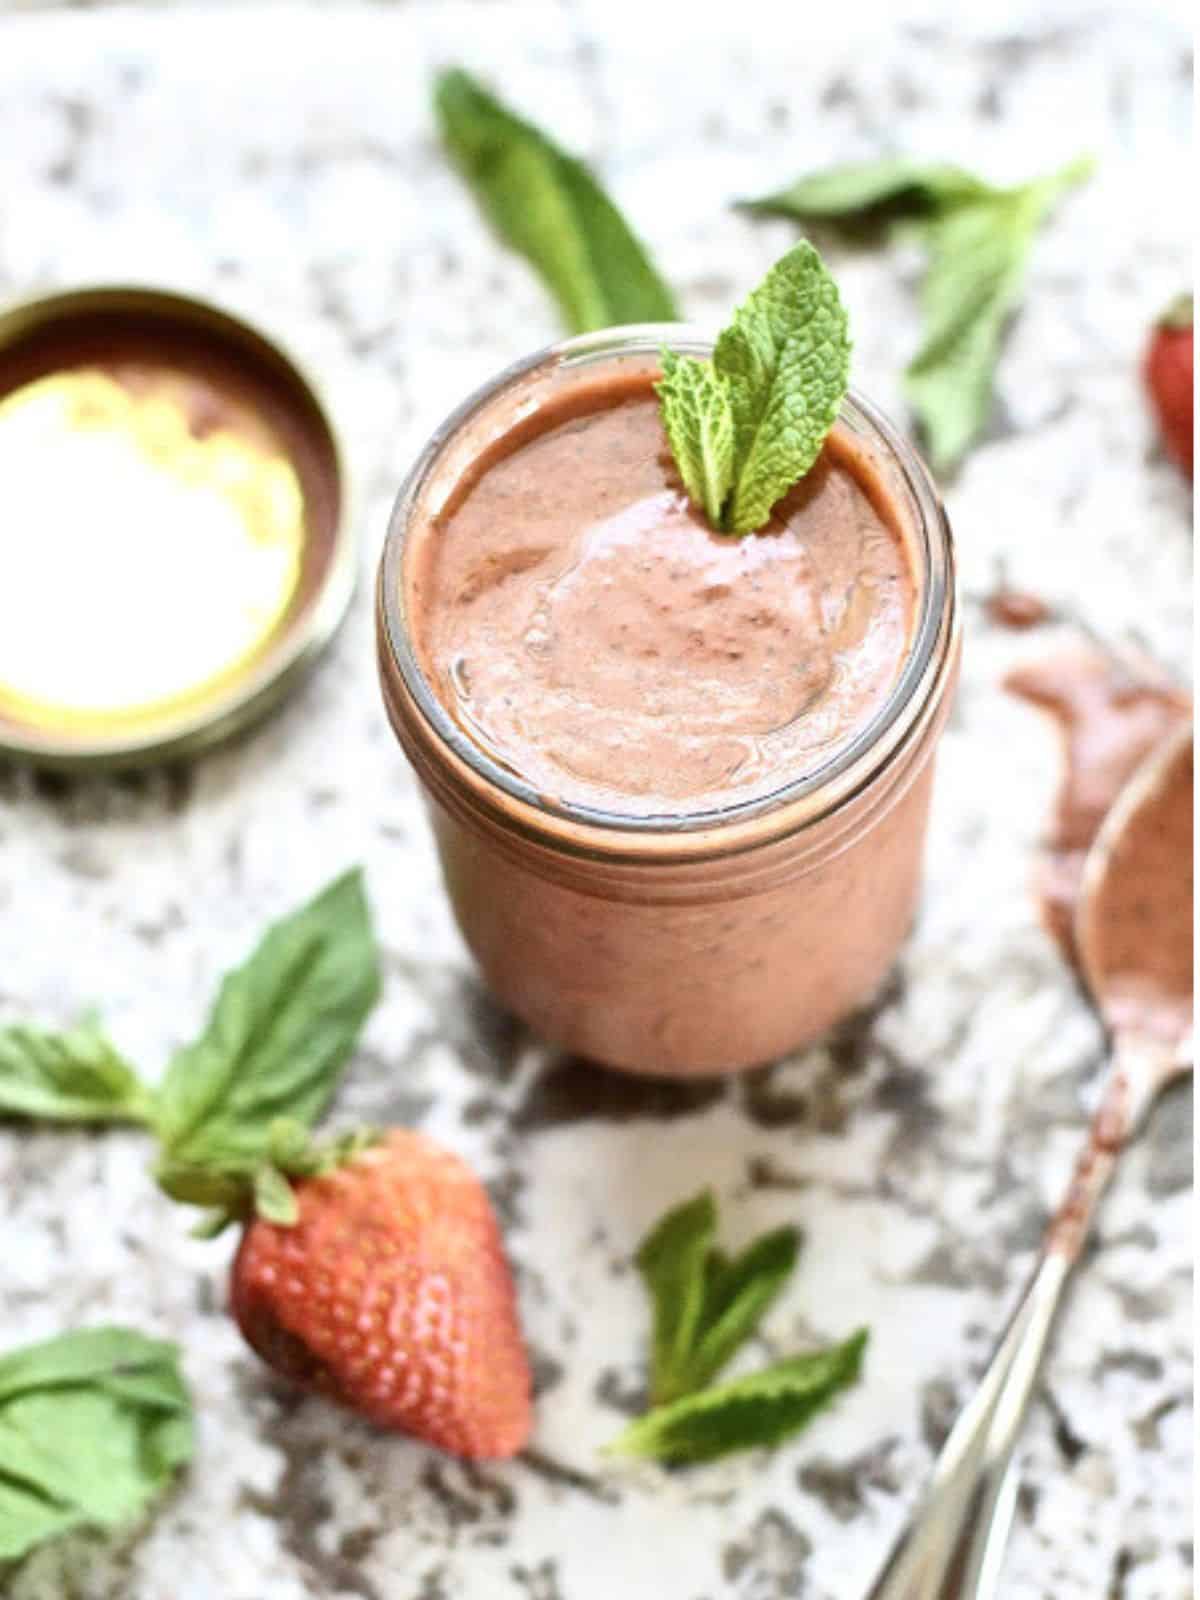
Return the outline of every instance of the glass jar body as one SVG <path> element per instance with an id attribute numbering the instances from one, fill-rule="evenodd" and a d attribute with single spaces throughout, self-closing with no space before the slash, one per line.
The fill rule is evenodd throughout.
<path id="1" fill-rule="evenodd" d="M 958 635 L 949 531 L 936 496 L 918 460 L 863 401 L 849 403 L 849 418 L 895 475 L 920 557 L 922 618 L 896 707 L 849 758 L 767 801 L 717 814 L 626 820 L 556 805 L 489 763 L 435 703 L 416 663 L 404 610 L 401 562 L 407 535 L 427 504 L 440 467 L 451 479 L 471 453 L 463 448 L 464 430 L 506 392 L 527 398 L 547 370 L 553 383 L 569 382 L 572 360 L 647 360 L 663 335 L 680 346 L 679 330 L 632 330 L 570 342 L 513 369 L 468 402 L 431 442 L 399 497 L 381 570 L 378 601 L 380 675 L 389 718 L 423 785 L 451 902 L 464 937 L 495 996 L 545 1037 L 574 1054 L 633 1071 L 680 1077 L 725 1072 L 762 1063 L 806 1043 L 870 997 L 882 981 L 912 920 L 918 892 L 936 744 L 945 720 L 956 673 Z"/>

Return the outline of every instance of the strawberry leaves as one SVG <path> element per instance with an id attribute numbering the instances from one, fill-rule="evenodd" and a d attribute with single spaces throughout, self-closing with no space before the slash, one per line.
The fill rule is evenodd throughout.
<path id="1" fill-rule="evenodd" d="M 775 1444 L 799 1430 L 839 1392 L 857 1378 L 868 1333 L 863 1329 L 840 1346 L 792 1357 L 755 1374 L 710 1388 L 713 1380 L 755 1331 L 793 1272 L 800 1244 L 798 1231 L 786 1225 L 763 1234 L 738 1255 L 730 1257 L 714 1245 L 717 1217 L 712 1192 L 705 1191 L 667 1213 L 645 1237 L 634 1258 L 652 1300 L 651 1411 L 636 1421 L 609 1447 L 613 1453 L 650 1457 L 670 1462 L 699 1461 L 754 1446 Z"/>
<path id="2" fill-rule="evenodd" d="M 113 1528 L 132 1522 L 161 1493 L 192 1454 L 191 1407 L 175 1347 L 123 1327 L 109 1326 L 77 1331 L 0 1356 L 0 1561 L 15 1560 L 46 1539 L 79 1527 Z"/>

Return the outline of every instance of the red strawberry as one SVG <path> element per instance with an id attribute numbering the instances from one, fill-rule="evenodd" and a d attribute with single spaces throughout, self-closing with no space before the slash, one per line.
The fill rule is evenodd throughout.
<path id="1" fill-rule="evenodd" d="M 1193 476 L 1193 425 L 1194 403 L 1193 367 L 1193 298 L 1185 294 L 1172 304 L 1153 329 L 1144 360 L 1143 374 L 1155 412 L 1165 449 L 1189 476 Z"/>
<path id="2" fill-rule="evenodd" d="M 397 1130 L 328 1174 L 300 1179 L 294 1185 L 300 1216 L 291 1227 L 256 1218 L 245 1229 L 232 1270 L 232 1310 L 246 1340 L 270 1366 L 291 1379 L 347 1406 L 383 1427 L 404 1431 L 465 1458 L 505 1458 L 523 1448 L 531 1428 L 530 1374 L 517 1320 L 514 1290 L 494 1214 L 482 1186 L 460 1159 L 417 1132 Z"/>

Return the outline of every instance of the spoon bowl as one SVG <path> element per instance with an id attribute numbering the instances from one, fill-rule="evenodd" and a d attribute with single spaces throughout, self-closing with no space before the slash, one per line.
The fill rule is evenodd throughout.
<path id="1" fill-rule="evenodd" d="M 1136 1030 L 1178 1047 L 1193 1029 L 1193 862 L 1191 845 L 1194 802 L 1192 727 L 1182 728 L 1136 772 L 1109 812 L 1087 857 L 1074 929 L 1081 974 L 1104 1021 L 1114 1035 Z"/>

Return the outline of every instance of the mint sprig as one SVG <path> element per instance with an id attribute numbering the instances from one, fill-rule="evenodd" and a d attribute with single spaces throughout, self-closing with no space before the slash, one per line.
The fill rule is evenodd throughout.
<path id="1" fill-rule="evenodd" d="M 711 1251 L 706 1265 L 704 1295 L 694 1346 L 686 1365 L 678 1393 L 688 1393 L 706 1386 L 728 1363 L 754 1331 L 791 1276 L 801 1246 L 798 1230 L 786 1225 L 764 1234 L 732 1259 L 716 1249 Z"/>
<path id="2" fill-rule="evenodd" d="M 741 305 L 716 342 L 711 363 L 664 351 L 663 375 L 657 386 L 665 431 L 685 488 L 716 528 L 739 536 L 764 527 L 776 502 L 813 466 L 838 413 L 848 385 L 850 344 L 846 316 L 834 282 L 811 243 L 803 242 L 785 255 Z"/>
<path id="3" fill-rule="evenodd" d="M 705 1385 L 722 1369 L 754 1331 L 793 1270 L 801 1242 L 797 1229 L 785 1227 L 767 1232 L 732 1260 L 715 1247 L 716 1209 L 712 1191 L 705 1191 L 666 1214 L 641 1243 L 635 1259 L 653 1303 L 653 1328 L 650 1393 L 654 1404 L 666 1403 Z"/>
<path id="4" fill-rule="evenodd" d="M 608 1453 L 655 1459 L 668 1463 L 702 1462 L 749 1448 L 776 1446 L 800 1431 L 842 1390 L 857 1380 L 869 1332 L 862 1328 L 840 1345 L 783 1361 L 741 1379 L 702 1390 L 655 1408 L 633 1423 L 608 1446 Z"/>
<path id="5" fill-rule="evenodd" d="M 929 266 L 919 294 L 924 322 L 923 341 L 906 370 L 906 392 L 921 425 L 933 465 L 942 473 L 954 468 L 984 427 L 991 409 L 995 370 L 1005 327 L 1020 298 L 1033 241 L 1061 194 L 1090 175 L 1093 162 L 1083 157 L 1053 173 L 1016 186 L 998 187 L 957 166 L 890 157 L 874 162 L 849 165 L 807 175 L 786 188 L 741 205 L 750 212 L 853 227 L 876 220 L 901 226 L 924 245 Z"/>
<path id="6" fill-rule="evenodd" d="M 969 171 L 954 164 L 926 162 L 902 156 L 893 156 L 860 163 L 849 163 L 805 175 L 783 189 L 754 199 L 737 202 L 738 209 L 754 214 L 790 217 L 805 221 L 864 222 L 886 219 L 885 214 L 911 216 L 993 194 L 993 187 Z"/>
<path id="7" fill-rule="evenodd" d="M 14 1561 L 45 1540 L 79 1527 L 110 1529 L 130 1524 L 162 1493 L 193 1452 L 191 1405 L 174 1346 L 117 1325 L 76 1331 L 0 1356 L 0 1561 Z"/>
<path id="8" fill-rule="evenodd" d="M 480 208 L 502 241 L 532 262 L 556 300 L 568 331 L 575 333 L 630 323 L 678 320 L 674 297 L 642 244 L 586 164 L 563 150 L 532 122 L 518 116 L 465 71 L 452 68 L 439 74 L 434 85 L 434 106 L 444 148 L 472 190 Z"/>
<path id="9" fill-rule="evenodd" d="M 743 1378 L 714 1387 L 711 1383 L 755 1331 L 793 1272 L 800 1244 L 798 1231 L 786 1225 L 763 1234 L 737 1255 L 729 1257 L 715 1245 L 717 1218 L 713 1194 L 705 1191 L 667 1213 L 645 1237 L 634 1258 L 651 1297 L 653 1326 L 650 1369 L 651 1410 L 628 1427 L 609 1448 L 612 1453 L 651 1457 L 670 1462 L 699 1461 L 745 1448 L 775 1444 L 796 1432 L 858 1375 L 867 1335 L 862 1329 L 843 1344 L 793 1357 Z"/>

